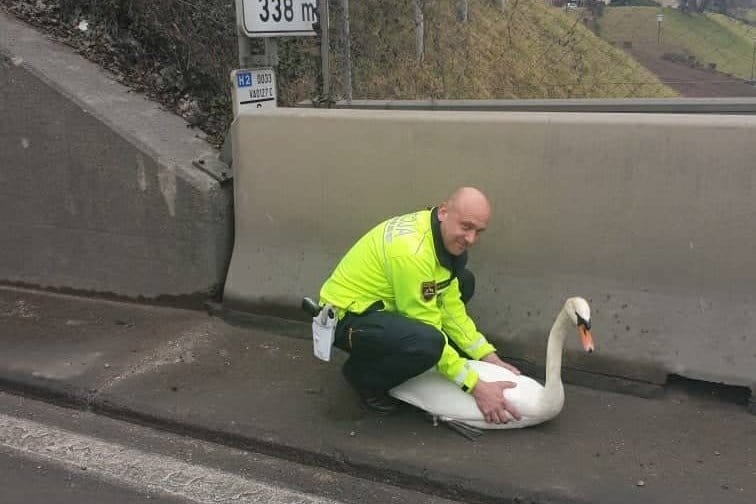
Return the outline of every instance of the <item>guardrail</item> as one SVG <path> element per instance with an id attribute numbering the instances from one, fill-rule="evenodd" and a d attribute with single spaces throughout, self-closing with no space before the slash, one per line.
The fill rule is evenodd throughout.
<path id="1" fill-rule="evenodd" d="M 356 100 L 319 104 L 318 106 L 328 105 L 336 109 L 409 110 L 483 111 L 550 112 L 622 113 L 708 114 L 756 114 L 756 98 L 671 98 L 669 99 L 563 99 L 521 100 Z M 313 102 L 301 102 L 299 107 L 313 107 Z"/>

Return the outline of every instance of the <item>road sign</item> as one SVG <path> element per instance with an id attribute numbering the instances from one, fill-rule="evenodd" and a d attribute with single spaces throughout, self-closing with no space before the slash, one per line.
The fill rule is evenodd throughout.
<path id="1" fill-rule="evenodd" d="M 312 26 L 318 19 L 317 0 L 242 0 L 242 17 L 238 20 L 245 35 L 249 37 L 266 37 L 316 35 Z"/>
<path id="2" fill-rule="evenodd" d="M 272 68 L 260 68 L 256 69 L 241 69 L 232 71 L 231 74 L 233 94 L 233 114 L 235 118 L 241 110 L 267 110 L 277 108 L 275 74 Z"/>

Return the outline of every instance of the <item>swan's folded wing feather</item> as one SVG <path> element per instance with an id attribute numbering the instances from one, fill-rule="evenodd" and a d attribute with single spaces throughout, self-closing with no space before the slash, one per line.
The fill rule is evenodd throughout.
<path id="1" fill-rule="evenodd" d="M 482 420 L 483 418 L 472 396 L 462 391 L 458 386 L 447 379 L 434 370 L 430 370 L 413 378 L 390 390 L 390 395 L 430 413 L 436 415 L 448 417 L 455 419 L 460 418 L 476 418 Z"/>
<path id="2" fill-rule="evenodd" d="M 432 369 L 407 381 L 391 390 L 390 395 L 435 415 L 461 421 L 480 428 L 516 428 L 536 424 L 551 418 L 559 412 L 561 404 L 553 411 L 546 411 L 554 408 L 548 407 L 543 400 L 544 387 L 534 379 L 521 375 L 515 375 L 506 369 L 485 362 L 471 361 L 470 363 L 479 373 L 480 378 L 486 381 L 513 381 L 517 383 L 516 387 L 505 390 L 505 396 L 517 409 L 523 419 L 500 425 L 486 423 L 473 397 Z"/>
<path id="3" fill-rule="evenodd" d="M 517 378 L 517 375 L 507 369 L 497 365 L 482 361 L 468 361 L 468 366 L 475 370 L 478 373 L 479 377 L 485 381 L 511 381 Z"/>
<path id="4" fill-rule="evenodd" d="M 478 371 L 480 378 L 486 381 L 511 381 L 517 383 L 516 387 L 505 390 L 504 394 L 507 399 L 513 406 L 517 408 L 519 414 L 524 417 L 543 417 L 545 413 L 543 400 L 544 388 L 539 382 L 532 378 L 521 374 L 517 375 L 506 369 L 496 365 L 485 362 L 474 361 L 469 364 Z"/>

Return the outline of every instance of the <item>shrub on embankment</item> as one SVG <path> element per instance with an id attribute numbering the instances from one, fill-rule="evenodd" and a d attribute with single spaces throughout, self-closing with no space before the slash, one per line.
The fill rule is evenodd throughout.
<path id="1" fill-rule="evenodd" d="M 619 49 L 615 49 L 588 30 L 583 15 L 548 6 L 540 0 L 511 0 L 503 12 L 489 0 L 469 1 L 469 20 L 463 23 L 457 19 L 456 2 L 424 0 L 424 52 L 422 62 L 417 59 L 416 28 L 412 1 L 364 0 L 351 3 L 351 50 L 354 98 L 392 99 L 437 98 L 507 98 L 642 97 L 671 96 L 675 93 Z M 113 73 L 117 79 L 154 98 L 204 131 L 213 144 L 221 143 L 231 119 L 229 71 L 238 66 L 234 0 L 3 0 L 1 6 L 16 16 L 46 30 Z M 281 39 L 278 71 L 279 103 L 287 105 L 319 96 L 319 40 L 314 37 Z M 335 99 L 344 95 L 343 63 L 346 55 L 339 0 L 331 0 L 331 72 Z"/>

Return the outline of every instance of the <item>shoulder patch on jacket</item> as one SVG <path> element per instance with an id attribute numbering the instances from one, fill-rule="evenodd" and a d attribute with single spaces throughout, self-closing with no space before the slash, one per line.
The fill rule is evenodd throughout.
<path id="1" fill-rule="evenodd" d="M 425 301 L 430 301 L 436 294 L 436 281 L 430 281 L 428 282 L 422 282 L 421 289 L 421 295 Z"/>

